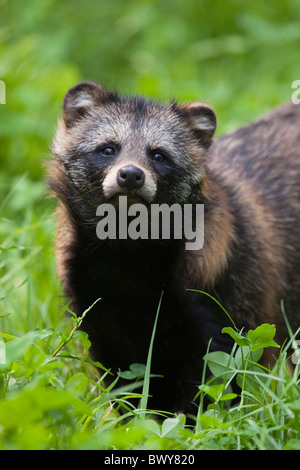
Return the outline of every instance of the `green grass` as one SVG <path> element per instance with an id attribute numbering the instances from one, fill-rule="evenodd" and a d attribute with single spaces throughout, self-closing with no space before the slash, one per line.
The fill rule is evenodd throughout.
<path id="1" fill-rule="evenodd" d="M 269 371 L 257 364 L 264 348 L 274 344 L 275 329 L 270 325 L 263 325 L 246 336 L 232 328 L 225 329 L 223 334 L 229 334 L 236 340 L 231 355 L 221 352 L 207 353 L 204 366 L 212 372 L 210 378 L 199 387 L 200 405 L 195 411 L 195 427 L 185 427 L 185 415 L 169 416 L 158 412 L 159 422 L 154 417 L 156 412 L 146 411 L 148 385 L 151 378 L 151 345 L 147 365 L 133 364 L 128 372 L 123 371 L 122 376 L 137 380 L 132 386 L 119 388 L 117 376 L 111 387 L 105 388 L 103 380 L 108 371 L 102 370 L 102 376 L 88 357 L 89 341 L 87 335 L 78 330 L 81 319 L 67 313 L 68 308 L 65 304 L 55 272 L 53 245 L 54 219 L 51 215 L 52 203 L 43 199 L 43 186 L 36 187 L 30 204 L 23 205 L 21 194 L 26 194 L 29 183 L 26 177 L 16 180 L 9 193 L 3 182 L 2 187 L 7 196 L 3 198 L 1 225 L 1 273 L 0 290 L 1 322 L 0 347 L 0 449 L 156 449 L 163 450 L 234 449 L 299 449 L 300 409 L 299 365 L 291 376 L 286 366 L 288 343 L 280 351 L 279 358 L 273 370 Z M 141 408 L 134 408 L 130 402 L 130 397 L 141 397 Z M 241 387 L 240 398 L 233 393 L 231 386 L 236 380 Z M 136 386 L 144 384 L 143 395 L 136 395 Z M 210 403 L 207 409 L 203 407 L 204 397 L 209 397 Z M 118 413 L 121 406 L 124 414 Z"/>

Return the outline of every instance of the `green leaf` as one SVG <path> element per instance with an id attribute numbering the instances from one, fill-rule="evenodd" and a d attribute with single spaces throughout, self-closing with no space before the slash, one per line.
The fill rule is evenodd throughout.
<path id="1" fill-rule="evenodd" d="M 300 409 L 300 399 L 298 399 L 293 402 L 289 403 L 289 407 L 290 409 L 299 411 Z"/>
<path id="2" fill-rule="evenodd" d="M 204 392 L 211 397 L 216 401 L 221 401 L 230 400 L 236 398 L 237 394 L 231 393 L 224 394 L 225 389 L 225 385 L 226 384 L 222 383 L 208 386 L 210 385 L 203 385 L 199 386 L 199 390 L 203 392 Z"/>
<path id="3" fill-rule="evenodd" d="M 71 405 L 77 412 L 81 412 L 90 415 L 91 411 L 89 407 L 80 400 L 74 397 L 69 393 L 55 390 L 55 389 L 36 387 L 35 388 L 26 390 L 16 394 L 6 401 L 0 402 L 0 423 L 8 430 L 15 428 L 20 429 L 24 428 L 38 420 L 41 420 L 46 412 L 61 410 L 66 412 Z"/>
<path id="4" fill-rule="evenodd" d="M 38 340 L 42 339 L 57 333 L 53 330 L 48 328 L 43 330 L 37 329 L 32 330 L 26 334 L 19 338 L 8 342 L 6 345 L 7 359 L 9 361 L 17 361 L 22 360 L 27 349 Z"/>
<path id="5" fill-rule="evenodd" d="M 248 330 L 248 337 L 251 342 L 251 351 L 255 351 L 259 349 L 272 346 L 273 347 L 280 347 L 273 339 L 276 333 L 275 325 L 271 325 L 266 323 L 261 325 L 254 330 Z"/>
<path id="6" fill-rule="evenodd" d="M 291 439 L 286 443 L 288 444 L 284 445 L 283 450 L 300 450 L 300 443 L 298 439 Z"/>
<path id="7" fill-rule="evenodd" d="M 227 353 L 219 351 L 215 351 L 207 354 L 204 356 L 204 360 L 208 360 L 207 361 L 209 368 L 214 376 L 219 376 L 229 372 L 235 372 L 236 368 L 234 358 Z"/>
<path id="8" fill-rule="evenodd" d="M 220 398 L 224 390 L 225 386 L 223 383 L 222 384 L 210 385 L 211 386 L 206 385 L 203 387 L 200 386 L 199 389 L 203 388 L 202 389 L 204 392 L 210 396 L 216 401 L 218 401 Z"/>
<path id="9" fill-rule="evenodd" d="M 129 366 L 129 369 L 131 370 L 117 372 L 119 373 L 117 374 L 122 378 L 126 380 L 133 380 L 139 378 L 144 377 L 146 368 L 147 367 L 143 364 L 138 363 L 134 363 Z"/>
<path id="10" fill-rule="evenodd" d="M 82 344 L 84 347 L 84 356 L 87 357 L 91 345 L 91 341 L 89 339 L 88 334 L 81 330 L 76 330 L 73 337 L 79 339 Z"/>
<path id="11" fill-rule="evenodd" d="M 135 373 L 129 370 L 125 371 L 119 371 L 118 374 L 119 377 L 126 380 L 133 380 L 137 377 Z"/>
<path id="12" fill-rule="evenodd" d="M 252 351 L 252 350 L 251 346 L 242 346 L 237 349 L 237 350 L 235 354 L 235 361 L 237 368 L 241 368 L 245 367 L 245 360 L 249 360 L 256 363 L 260 360 L 263 354 L 263 348 Z M 247 368 L 251 368 L 251 364 L 250 366 L 249 362 Z"/>
<path id="13" fill-rule="evenodd" d="M 234 393 L 227 393 L 229 394 L 225 394 L 221 396 L 219 400 L 222 401 L 231 400 L 235 399 L 238 395 Z"/>
<path id="14" fill-rule="evenodd" d="M 144 427 L 148 430 L 155 435 L 160 436 L 161 436 L 161 430 L 160 426 L 155 420 L 151 419 L 146 419 L 141 423 L 143 423 L 143 427 Z"/>
<path id="15" fill-rule="evenodd" d="M 83 395 L 87 388 L 88 384 L 88 378 L 85 374 L 81 373 L 77 373 L 69 378 L 66 385 L 66 391 L 70 393 L 77 398 L 79 398 L 81 394 L 82 395 Z"/>
<path id="16" fill-rule="evenodd" d="M 167 437 L 171 438 L 173 437 L 177 437 L 177 433 L 179 429 L 184 429 L 185 423 L 185 417 L 182 413 L 180 415 L 174 418 L 168 418 L 164 420 L 162 424 L 161 435 L 163 437 Z"/>
<path id="17" fill-rule="evenodd" d="M 136 377 L 143 377 L 145 374 L 146 367 L 145 364 L 137 363 L 132 363 L 129 368 L 132 372 L 136 374 Z"/>
<path id="18" fill-rule="evenodd" d="M 231 327 L 226 327 L 222 329 L 222 333 L 226 333 L 230 335 L 239 346 L 247 346 L 251 344 L 250 340 L 246 337 L 239 333 Z"/>
<path id="19" fill-rule="evenodd" d="M 24 356 L 24 360 L 30 369 L 38 369 L 40 365 L 42 365 L 46 359 L 46 355 L 37 345 L 33 344 L 25 351 Z"/>
<path id="20" fill-rule="evenodd" d="M 208 415 L 206 414 L 205 414 L 200 417 L 200 419 L 201 425 L 205 428 L 222 428 L 226 429 L 230 426 L 225 423 L 222 422 L 216 418 Z"/>

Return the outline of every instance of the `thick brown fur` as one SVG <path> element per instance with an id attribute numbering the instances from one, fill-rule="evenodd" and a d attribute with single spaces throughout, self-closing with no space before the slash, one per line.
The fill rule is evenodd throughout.
<path id="1" fill-rule="evenodd" d="M 281 343 L 288 337 L 280 305 L 282 299 L 290 324 L 295 332 L 300 325 L 300 310 L 299 306 L 300 294 L 300 256 L 299 252 L 300 236 L 300 106 L 288 103 L 267 114 L 256 122 L 218 139 L 213 143 L 207 161 L 207 178 L 215 182 L 216 188 L 222 188 L 226 196 L 223 205 L 227 202 L 232 218 L 232 225 L 234 240 L 231 245 L 231 254 L 228 258 L 227 283 L 223 293 L 218 288 L 225 273 L 219 277 L 219 281 L 214 280 L 214 288 L 223 304 L 232 314 L 237 324 L 253 328 L 263 322 L 275 323 L 277 330 L 277 339 Z"/>
<path id="2" fill-rule="evenodd" d="M 254 328 L 265 321 L 277 326 L 277 341 L 281 343 L 288 337 L 279 305 L 282 299 L 292 328 L 296 330 L 300 323 L 300 107 L 292 104 L 283 105 L 254 123 L 215 140 L 210 147 L 215 124 L 214 112 L 205 103 L 195 103 L 179 106 L 174 103 L 164 106 L 138 98 L 122 98 L 91 83 L 83 83 L 70 90 L 65 99 L 63 116 L 53 146 L 54 157 L 49 171 L 50 187 L 60 200 L 58 211 L 59 219 L 56 246 L 58 270 L 64 289 L 74 311 L 79 315 L 99 297 L 101 301 L 90 311 L 83 325 L 91 338 L 93 357 L 115 372 L 120 368 L 126 370 L 133 361 L 145 363 L 154 320 L 160 294 L 164 291 L 153 355 L 152 372 L 165 378 L 153 380 L 150 406 L 171 411 L 194 411 L 191 403 L 202 374 L 202 358 L 210 338 L 214 338 L 212 349 L 230 348 L 219 329 L 229 321 L 222 311 L 208 296 L 189 291 L 193 289 L 205 291 L 216 298 L 228 312 L 239 328 Z M 166 243 L 148 240 L 102 242 L 97 239 L 95 210 L 98 204 L 106 201 L 116 204 L 116 196 L 123 193 L 115 182 L 117 171 L 128 162 L 142 168 L 145 175 L 145 185 L 133 193 L 133 200 L 143 201 L 148 206 L 152 203 L 205 203 L 204 246 L 200 251 L 187 251 L 182 240 Z M 111 163 L 100 163 L 95 148 L 112 143 L 119 149 Z M 149 156 L 157 148 L 167 150 L 168 157 L 164 167 L 153 164 Z"/>

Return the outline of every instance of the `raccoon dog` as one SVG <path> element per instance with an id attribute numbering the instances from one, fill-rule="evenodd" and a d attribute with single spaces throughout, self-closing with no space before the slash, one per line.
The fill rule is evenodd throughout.
<path id="1" fill-rule="evenodd" d="M 53 159 L 50 171 L 50 188 L 59 199 L 56 247 L 58 272 L 73 311 L 80 314 L 97 299 L 102 298 L 88 313 L 82 325 L 92 342 L 91 355 L 114 373 L 127 369 L 131 363 L 146 363 L 150 339 L 159 300 L 163 292 L 152 356 L 151 373 L 163 376 L 151 379 L 149 408 L 170 411 L 197 412 L 192 403 L 202 376 L 202 359 L 211 338 L 210 350 L 231 348 L 220 329 L 227 324 L 227 318 L 210 297 L 190 290 L 194 289 L 207 292 L 217 299 L 230 314 L 238 327 L 253 328 L 264 322 L 275 324 L 277 329 L 277 341 L 282 342 L 287 336 L 280 308 L 282 298 L 293 329 L 298 328 L 300 316 L 300 107 L 288 103 L 255 122 L 212 142 L 217 119 L 211 107 L 201 102 L 162 105 L 139 97 L 122 97 L 91 82 L 84 82 L 70 89 L 64 98 L 63 115 L 53 145 Z M 121 239 L 117 236 L 111 239 L 99 239 L 96 234 L 97 206 L 109 203 L 118 212 L 120 196 L 127 196 L 128 207 L 138 202 L 149 208 L 154 204 L 204 205 L 204 244 L 201 250 L 187 250 L 184 238 L 156 239 Z"/>

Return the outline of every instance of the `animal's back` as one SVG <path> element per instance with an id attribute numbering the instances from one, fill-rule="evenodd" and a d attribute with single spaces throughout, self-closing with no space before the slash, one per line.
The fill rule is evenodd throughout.
<path id="1" fill-rule="evenodd" d="M 241 209 L 249 234 L 253 230 L 254 247 L 261 252 L 265 265 L 266 270 L 270 269 L 270 282 L 278 281 L 278 303 L 282 298 L 290 322 L 295 331 L 299 326 L 300 322 L 300 107 L 291 103 L 286 103 L 253 123 L 216 139 L 211 147 L 210 154 L 207 160 L 208 172 L 222 184 L 231 196 L 231 202 Z"/>
<path id="2" fill-rule="evenodd" d="M 278 205 L 277 201 L 284 202 L 288 200 L 289 204 L 299 210 L 300 204 L 300 186 L 299 182 L 300 168 L 300 107 L 291 103 L 287 103 L 268 113 L 255 122 L 216 139 L 211 148 L 211 157 L 208 164 L 212 169 L 222 171 L 226 168 L 226 179 L 229 184 L 235 184 L 238 180 L 246 181 L 254 185 L 255 189 L 262 192 L 266 197 L 266 201 L 271 207 L 283 209 L 282 204 Z"/>

